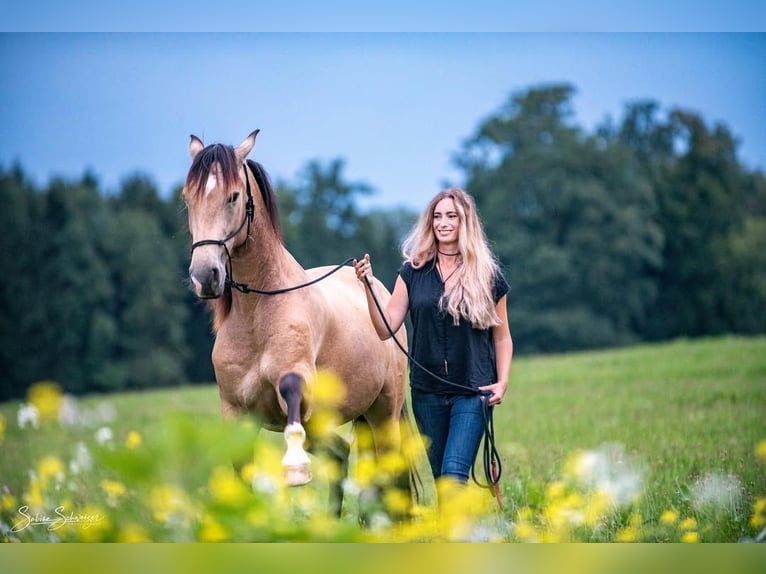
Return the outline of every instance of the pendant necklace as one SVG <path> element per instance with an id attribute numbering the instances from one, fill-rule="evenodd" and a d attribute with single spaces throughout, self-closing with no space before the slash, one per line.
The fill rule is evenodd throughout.
<path id="1" fill-rule="evenodd" d="M 446 286 L 447 281 L 453 276 L 459 267 L 459 265 L 456 265 L 456 266 L 449 275 L 445 278 L 443 278 L 443 274 L 442 271 L 441 266 L 437 260 L 436 264 L 439 272 L 440 277 L 442 277 L 442 281 Z"/>

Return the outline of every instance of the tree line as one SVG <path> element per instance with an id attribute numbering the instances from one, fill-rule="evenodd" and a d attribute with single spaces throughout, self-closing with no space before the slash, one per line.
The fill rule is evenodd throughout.
<path id="1" fill-rule="evenodd" d="M 468 137 L 454 157 L 465 177 L 461 183 L 475 198 L 489 238 L 510 283 L 509 318 L 518 353 L 565 351 L 725 333 L 763 333 L 766 329 L 766 179 L 762 171 L 749 169 L 737 156 L 737 141 L 724 125 L 709 126 L 698 114 L 680 109 L 665 110 L 654 101 L 630 102 L 619 120 L 608 118 L 590 132 L 578 125 L 572 109 L 573 86 L 567 84 L 536 87 L 513 94 Z M 0 263 L 4 272 L 0 288 L 0 400 L 22 396 L 30 383 L 51 378 L 71 393 L 104 392 L 212 381 L 210 319 L 205 305 L 195 300 L 188 286 L 189 238 L 180 188 L 163 198 L 147 175 L 136 174 L 125 180 L 116 193 L 105 194 L 94 176 L 86 172 L 79 181 L 53 180 L 41 189 L 30 182 L 20 165 L 0 169 Z M 296 182 L 275 182 L 285 245 L 305 267 L 335 264 L 368 251 L 375 257 L 375 273 L 391 288 L 401 261 L 398 245 L 418 214 L 406 208 L 360 210 L 357 199 L 374 191 L 367 183 L 346 181 L 343 158 L 324 163 L 309 161 Z"/>

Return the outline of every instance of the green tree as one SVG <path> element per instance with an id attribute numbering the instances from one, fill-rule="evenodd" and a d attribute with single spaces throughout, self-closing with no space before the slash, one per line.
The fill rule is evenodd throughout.
<path id="1" fill-rule="evenodd" d="M 640 325 L 656 294 L 649 272 L 661 263 L 662 232 L 655 222 L 656 209 L 652 189 L 628 148 L 600 135 L 587 135 L 574 123 L 571 100 L 574 90 L 569 84 L 539 87 L 512 96 L 506 105 L 480 125 L 476 135 L 466 143 L 456 163 L 466 171 L 466 188 L 475 196 L 487 233 L 513 287 L 509 312 L 512 329 L 523 351 L 549 351 L 629 343 L 638 339 Z"/>
<path id="2" fill-rule="evenodd" d="M 41 195 L 26 179 L 20 167 L 16 166 L 10 171 L 0 170 L 0 227 L 4 230 L 0 237 L 0 265 L 4 271 L 0 289 L 0 369 L 4 375 L 0 379 L 0 401 L 22 395 L 29 383 L 40 378 L 39 358 L 45 350 L 44 342 L 39 335 L 47 327 L 45 302 L 38 297 L 39 284 L 43 279 L 39 267 L 41 259 L 40 254 L 46 231 L 41 224 Z"/>
<path id="3" fill-rule="evenodd" d="M 748 189 L 750 180 L 737 158 L 735 140 L 724 126 L 718 125 L 710 129 L 698 114 L 678 109 L 671 111 L 664 122 L 656 119 L 657 107 L 648 106 L 641 110 L 644 119 L 639 137 L 625 141 L 638 152 L 654 188 L 658 209 L 657 219 L 666 237 L 662 257 L 662 265 L 657 274 L 659 296 L 650 312 L 653 318 L 646 331 L 649 337 L 659 339 L 680 336 L 696 336 L 728 332 L 736 329 L 737 318 L 731 312 L 734 306 L 723 303 L 732 281 L 721 273 L 724 267 L 733 268 L 724 261 L 730 253 L 723 246 L 731 234 L 741 233 L 748 210 Z M 629 114 L 626 121 L 629 125 L 633 116 Z M 631 130 L 622 129 L 623 135 Z"/>
<path id="4" fill-rule="evenodd" d="M 54 180 L 44 197 L 41 221 L 44 232 L 38 235 L 42 242 L 39 262 L 40 278 L 34 290 L 35 295 L 45 310 L 46 325 L 37 335 L 44 351 L 38 358 L 37 365 L 40 377 L 56 379 L 68 392 L 79 393 L 89 390 L 93 374 L 110 359 L 115 334 L 111 305 L 114 293 L 108 260 L 104 248 L 104 242 L 110 231 L 111 219 L 106 203 L 98 191 L 96 179 L 87 173 L 80 182 L 72 183 Z"/>
<path id="5" fill-rule="evenodd" d="M 132 179 L 125 182 L 122 193 L 114 201 L 115 209 L 112 226 L 106 243 L 111 269 L 114 292 L 111 315 L 115 323 L 116 336 L 112 359 L 93 383 L 102 389 L 140 388 L 175 385 L 185 382 L 184 362 L 186 351 L 185 331 L 187 315 L 184 297 L 185 289 L 180 277 L 177 254 L 163 220 L 166 207 L 148 180 Z"/>
<path id="6" fill-rule="evenodd" d="M 303 170 L 300 184 L 290 191 L 281 186 L 280 209 L 284 205 L 289 211 L 282 216 L 288 221 L 285 227 L 285 243 L 297 260 L 305 267 L 337 264 L 354 255 L 353 240 L 359 229 L 360 215 L 356 203 L 357 196 L 371 194 L 372 188 L 364 183 L 345 181 L 343 177 L 345 162 L 341 159 L 334 159 L 326 165 L 311 160 Z"/>

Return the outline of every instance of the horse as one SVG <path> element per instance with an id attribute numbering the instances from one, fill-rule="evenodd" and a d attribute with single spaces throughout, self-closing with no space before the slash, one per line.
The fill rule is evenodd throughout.
<path id="1" fill-rule="evenodd" d="M 337 407 L 338 425 L 351 422 L 357 437 L 360 427 L 371 433 L 376 455 L 402 449 L 403 430 L 408 420 L 406 405 L 406 358 L 390 341 L 381 341 L 374 330 L 368 314 L 364 288 L 350 267 L 304 269 L 286 248 L 282 238 L 275 196 L 264 166 L 248 158 L 260 130 L 254 130 L 236 147 L 219 143 L 206 146 L 193 134 L 188 148 L 192 161 L 183 189 L 192 244 L 189 278 L 197 298 L 207 300 L 212 310 L 214 339 L 212 360 L 224 419 L 252 414 L 261 428 L 284 433 L 288 448 L 282 461 L 288 486 L 297 486 L 311 482 L 311 461 L 303 449 L 309 422 L 313 412 L 312 387 L 320 369 L 333 372 L 346 388 Z M 351 443 L 335 432 L 328 450 L 341 466 L 341 476 L 347 473 Z M 331 506 L 340 515 L 343 492 L 340 478 L 331 487 Z M 414 463 L 410 464 L 406 487 L 411 497 L 418 497 Z M 375 289 L 384 306 L 391 294 L 377 279 Z M 408 344 L 404 327 L 396 334 L 401 345 Z M 300 289 L 283 289 L 288 286 L 301 286 L 312 283 Z"/>

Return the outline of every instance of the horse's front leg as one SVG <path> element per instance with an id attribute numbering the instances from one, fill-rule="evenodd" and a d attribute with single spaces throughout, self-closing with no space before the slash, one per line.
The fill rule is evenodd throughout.
<path id="1" fill-rule="evenodd" d="M 286 481 L 289 487 L 303 485 L 311 481 L 312 477 L 309 457 L 303 447 L 306 436 L 305 430 L 301 423 L 301 415 L 300 411 L 303 389 L 305 382 L 302 376 L 295 373 L 288 373 L 281 377 L 278 384 L 279 392 L 287 406 L 287 423 L 284 434 L 287 445 L 287 450 L 282 460 L 283 465 L 286 471 Z"/>

